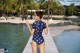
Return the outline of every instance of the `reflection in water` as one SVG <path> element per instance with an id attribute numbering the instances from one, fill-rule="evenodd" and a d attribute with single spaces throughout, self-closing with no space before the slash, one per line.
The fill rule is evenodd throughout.
<path id="1" fill-rule="evenodd" d="M 28 28 L 24 25 L 18 25 L 4 24 L 0 24 L 0 48 L 4 48 L 8 49 L 8 52 L 6 53 L 22 53 L 23 50 L 29 38 L 30 32 L 29 34 Z"/>
<path id="2" fill-rule="evenodd" d="M 54 37 L 54 39 L 55 43 L 59 51 L 59 53 L 80 53 L 80 30 L 68 30 L 70 31 L 66 31 L 59 35 L 60 36 Z"/>

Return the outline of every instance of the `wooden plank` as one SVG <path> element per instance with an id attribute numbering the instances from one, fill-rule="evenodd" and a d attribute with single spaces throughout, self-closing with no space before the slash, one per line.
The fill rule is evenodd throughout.
<path id="1" fill-rule="evenodd" d="M 45 42 L 45 53 L 59 53 L 56 46 L 50 33 L 50 30 L 46 36 L 43 31 L 43 35 Z M 23 53 L 32 53 L 32 49 L 31 44 L 32 40 L 32 36 L 31 36 L 23 51 Z M 40 53 L 39 50 L 38 48 L 38 53 Z"/>

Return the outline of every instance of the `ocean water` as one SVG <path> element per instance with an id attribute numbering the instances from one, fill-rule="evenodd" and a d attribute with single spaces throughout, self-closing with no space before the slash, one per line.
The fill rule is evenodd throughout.
<path id="1" fill-rule="evenodd" d="M 64 32 L 58 36 L 53 38 L 58 49 L 59 53 L 80 53 L 80 30 L 69 30 Z"/>
<path id="2" fill-rule="evenodd" d="M 25 46 L 26 45 L 29 38 L 30 33 L 27 27 L 28 26 L 22 25 L 18 25 L 4 24 L 0 24 L 0 48 L 4 48 L 8 50 L 9 51 L 4 53 L 22 53 L 23 50 Z"/>

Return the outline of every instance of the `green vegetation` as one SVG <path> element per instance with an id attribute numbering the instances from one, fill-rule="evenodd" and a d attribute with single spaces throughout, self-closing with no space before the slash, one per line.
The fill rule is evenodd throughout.
<path id="1" fill-rule="evenodd" d="M 65 15 L 75 15 L 80 16 L 80 6 L 75 6 L 75 4 L 73 3 L 69 6 L 64 6 L 65 8 Z"/>
<path id="2" fill-rule="evenodd" d="M 27 13 L 25 14 L 29 14 L 30 13 L 26 10 L 31 9 L 29 10 L 36 9 L 41 9 L 45 10 L 45 14 L 47 14 L 49 2 L 44 0 L 35 1 L 33 0 L 0 0 L 0 11 L 4 12 L 6 14 L 13 14 L 13 15 L 17 14 L 18 15 Z M 50 7 L 50 9 L 49 9 L 51 14 L 63 14 L 63 11 L 61 11 L 65 8 L 61 5 L 61 3 L 56 0 L 51 0 L 49 8 Z"/>
<path id="3" fill-rule="evenodd" d="M 43 0 L 0 0 L 0 14 L 2 11 L 2 14 L 4 14 L 8 16 L 11 15 L 17 15 L 18 16 L 28 14 L 32 14 L 26 10 L 38 9 L 36 10 L 41 9 L 45 10 L 45 13 L 43 14 L 48 14 L 48 10 L 49 10 L 51 15 L 79 15 L 80 17 L 80 6 L 75 6 L 75 4 L 73 3 L 69 6 L 63 6 L 59 1 L 55 0 L 47 0 L 49 1 Z"/>

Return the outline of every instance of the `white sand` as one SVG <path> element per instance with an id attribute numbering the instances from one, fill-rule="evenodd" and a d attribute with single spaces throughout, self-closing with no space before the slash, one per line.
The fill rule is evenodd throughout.
<path id="1" fill-rule="evenodd" d="M 16 23 L 14 24 L 26 23 L 26 21 L 30 21 L 29 22 L 31 25 L 35 20 L 34 19 L 30 19 L 22 21 L 21 17 L 8 17 L 7 21 L 5 18 L 6 17 L 0 17 L 0 23 Z M 53 24 L 51 23 L 55 24 L 59 23 L 70 22 L 70 20 L 67 21 L 63 20 L 53 20 L 52 19 L 48 20 L 50 25 L 51 24 Z M 46 22 L 46 20 L 42 20 L 45 22 Z"/>
<path id="2" fill-rule="evenodd" d="M 75 30 L 80 29 L 80 27 L 75 25 L 69 25 L 67 26 L 60 26 L 50 27 L 50 31 L 52 36 L 55 37 L 53 36 L 58 36 L 59 35 L 66 30 L 77 29 Z"/>

